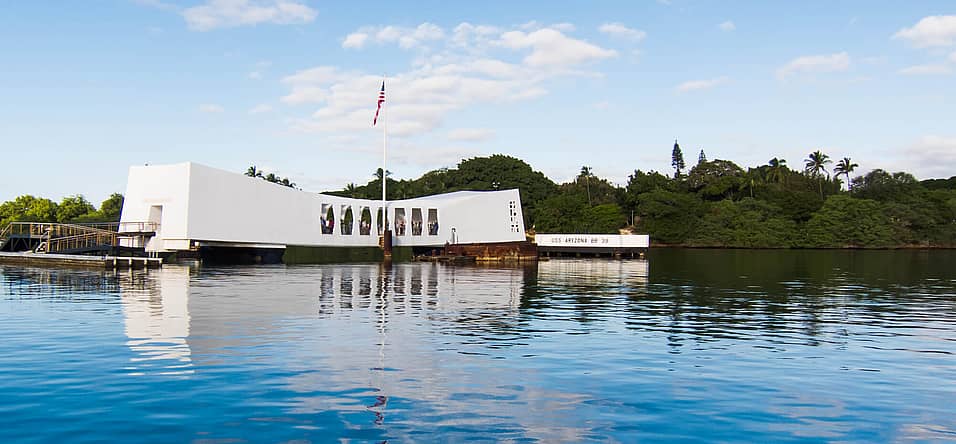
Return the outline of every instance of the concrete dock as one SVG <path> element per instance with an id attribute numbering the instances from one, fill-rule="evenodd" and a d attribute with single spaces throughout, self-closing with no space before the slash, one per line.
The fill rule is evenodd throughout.
<path id="1" fill-rule="evenodd" d="M 104 256 L 91 256 L 25 252 L 0 252 L 0 264 L 25 265 L 31 266 L 95 268 L 106 269 L 133 269 L 156 268 L 162 266 L 162 259 L 158 258 L 130 257 Z"/>

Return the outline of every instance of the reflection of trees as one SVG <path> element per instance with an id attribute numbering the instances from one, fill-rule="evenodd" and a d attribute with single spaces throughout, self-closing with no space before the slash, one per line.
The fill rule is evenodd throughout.
<path id="1" fill-rule="evenodd" d="M 626 313 L 623 323 L 628 329 L 661 332 L 673 348 L 688 340 L 699 341 L 767 339 L 772 342 L 817 345 L 823 340 L 843 342 L 848 334 L 845 323 L 890 324 L 902 318 L 934 320 L 928 315 L 934 311 L 956 308 L 956 303 L 947 293 L 952 291 L 951 285 L 933 285 L 951 279 L 950 265 L 956 261 L 956 253 L 948 251 L 842 251 L 700 250 L 665 249 L 652 251 L 649 261 L 602 261 L 582 260 L 541 262 L 536 270 L 525 273 L 520 308 L 523 320 L 551 318 L 574 322 L 583 326 L 614 321 Z M 642 275 L 639 263 L 646 267 Z"/>
<path id="2" fill-rule="evenodd" d="M 836 330 L 831 336 L 844 337 L 846 332 L 843 324 L 849 321 L 873 324 L 893 323 L 902 318 L 913 319 L 924 317 L 936 310 L 956 307 L 956 302 L 946 296 L 947 288 L 933 288 L 932 281 L 948 275 L 944 265 L 956 257 L 952 252 L 888 251 L 771 251 L 749 250 L 657 250 L 650 255 L 651 269 L 649 290 L 630 293 L 628 328 L 660 331 L 662 322 L 667 319 L 667 333 L 706 341 L 724 339 L 745 340 L 765 338 L 772 342 L 817 344 L 823 334 Z"/>

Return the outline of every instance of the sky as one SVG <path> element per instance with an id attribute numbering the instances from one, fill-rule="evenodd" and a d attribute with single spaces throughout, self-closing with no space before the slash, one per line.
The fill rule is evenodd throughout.
<path id="1" fill-rule="evenodd" d="M 334 2 L 314 0 L 97 0 L 78 2 L 36 0 L 4 5 L 0 22 L 0 202 L 26 193 L 56 199 L 81 193 L 97 205 L 112 192 L 124 192 L 129 166 L 192 161 L 240 173 L 251 165 L 289 178 L 307 192 L 340 189 L 347 183 L 365 184 L 382 164 L 383 127 L 387 125 L 388 165 L 395 178 L 416 178 L 428 170 L 456 166 L 461 159 L 500 153 L 521 158 L 559 183 L 572 179 L 585 164 L 597 175 L 622 185 L 635 170 L 671 172 L 671 148 L 677 138 L 690 165 L 703 149 L 708 159 L 729 159 L 746 168 L 760 165 L 777 156 L 799 170 L 810 151 L 821 150 L 835 160 L 850 156 L 861 174 L 874 168 L 911 172 L 920 179 L 956 176 L 956 4 L 952 0 L 732 1 L 693 0 L 410 2 Z M 387 91 L 384 125 L 372 126 L 378 92 L 384 78 Z"/>

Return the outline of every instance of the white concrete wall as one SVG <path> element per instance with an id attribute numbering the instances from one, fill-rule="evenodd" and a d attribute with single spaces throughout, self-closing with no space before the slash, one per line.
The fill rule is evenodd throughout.
<path id="1" fill-rule="evenodd" d="M 131 168 L 122 217 L 122 222 L 148 222 L 150 217 L 150 208 L 155 205 L 163 205 L 161 227 L 155 239 L 147 247 L 151 250 L 187 249 L 190 241 L 267 245 L 336 246 L 378 246 L 377 212 L 383 203 L 376 201 L 344 198 L 301 191 L 249 177 L 193 163 Z M 388 202 L 389 223 L 394 233 L 396 209 L 405 209 L 406 234 L 392 238 L 395 246 L 440 246 L 451 240 L 454 227 L 459 243 L 524 241 L 524 229 L 518 189 L 493 192 L 459 192 L 421 198 Z M 335 221 L 333 234 L 322 234 L 323 205 L 332 205 Z M 342 206 L 351 206 L 353 213 L 352 235 L 341 234 Z M 360 235 L 361 209 L 366 206 L 370 208 L 373 224 L 369 235 Z M 438 211 L 439 233 L 433 236 L 428 234 L 428 213 L 431 208 Z M 415 208 L 422 209 L 422 235 L 412 236 L 412 215 Z"/>
<path id="2" fill-rule="evenodd" d="M 148 251 L 166 250 L 165 242 L 180 244 L 187 243 L 188 191 L 190 186 L 189 163 L 152 166 L 134 166 L 130 168 L 121 219 L 121 224 L 129 222 L 150 222 L 150 211 L 153 206 L 162 206 L 162 211 L 159 230 L 147 246 Z"/>

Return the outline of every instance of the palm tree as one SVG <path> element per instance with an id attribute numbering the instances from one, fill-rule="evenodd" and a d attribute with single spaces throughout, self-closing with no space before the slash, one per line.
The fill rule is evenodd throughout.
<path id="1" fill-rule="evenodd" d="M 344 191 L 351 197 L 354 198 L 356 197 L 357 187 L 355 183 L 351 183 L 347 184 Z"/>
<path id="2" fill-rule="evenodd" d="M 592 206 L 591 195 L 589 185 L 589 179 L 592 175 L 592 171 L 591 167 L 587 166 L 582 166 L 580 175 L 586 179 L 586 183 L 588 198 L 589 206 Z"/>
<path id="3" fill-rule="evenodd" d="M 284 186 L 296 189 L 296 183 L 290 181 L 287 177 L 283 177 L 279 183 Z"/>
<path id="4" fill-rule="evenodd" d="M 262 171 L 258 169 L 255 165 L 249 167 L 245 173 L 246 176 L 253 177 L 257 177 L 261 178 L 262 176 Z"/>
<path id="5" fill-rule="evenodd" d="M 768 181 L 779 183 L 785 180 L 789 170 L 786 165 L 787 161 L 784 159 L 779 159 L 775 157 L 768 162 L 770 168 L 767 177 Z"/>
<path id="6" fill-rule="evenodd" d="M 819 150 L 809 154 L 808 158 L 805 161 L 805 172 L 811 176 L 818 179 L 818 182 L 821 198 L 823 198 L 822 183 L 822 176 L 821 171 L 826 173 L 826 165 L 833 162 L 829 160 L 829 156 L 823 153 Z"/>
<path id="7" fill-rule="evenodd" d="M 374 173 L 374 177 L 378 180 L 382 180 L 382 168 L 378 168 Z M 386 177 L 390 177 L 393 173 L 389 170 L 385 170 L 387 171 L 385 173 Z"/>
<path id="8" fill-rule="evenodd" d="M 849 176 L 859 165 L 855 163 L 852 163 L 850 158 L 846 157 L 839 161 L 834 169 L 834 173 L 838 176 L 843 175 L 846 177 L 847 182 L 848 190 L 850 190 L 852 186 Z"/>

